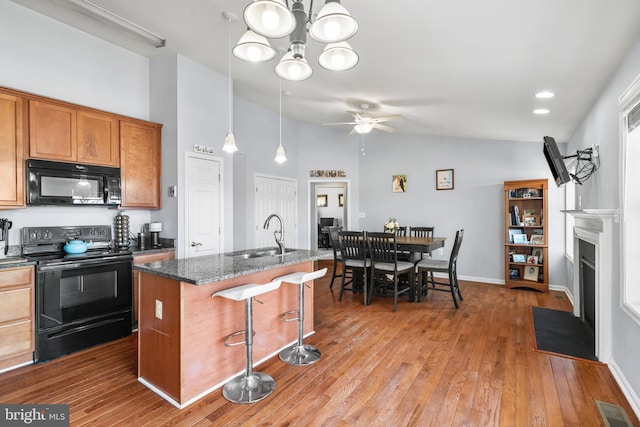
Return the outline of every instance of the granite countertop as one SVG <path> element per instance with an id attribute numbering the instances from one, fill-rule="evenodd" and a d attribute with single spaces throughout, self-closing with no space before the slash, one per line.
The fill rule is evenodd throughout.
<path id="1" fill-rule="evenodd" d="M 283 256 L 267 256 L 251 258 L 245 258 L 247 254 L 265 251 L 274 250 L 274 248 L 263 248 L 197 257 L 135 265 L 134 269 L 144 272 L 196 285 L 201 285 L 246 275 L 312 260 L 316 260 L 321 257 L 323 253 L 313 250 L 295 250 L 287 249 L 288 253 Z"/>
<path id="2" fill-rule="evenodd" d="M 19 267 L 32 266 L 36 264 L 36 262 L 19 256 L 8 256 L 10 257 L 0 259 L 0 269 L 12 268 Z"/>
<path id="3" fill-rule="evenodd" d="M 130 246 L 129 249 L 135 257 L 135 255 L 138 255 L 154 253 L 172 251 L 176 251 L 175 247 L 171 246 L 149 247 L 141 248 L 137 246 Z"/>

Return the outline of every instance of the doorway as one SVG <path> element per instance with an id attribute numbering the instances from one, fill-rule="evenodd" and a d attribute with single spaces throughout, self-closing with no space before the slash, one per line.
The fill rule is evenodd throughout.
<path id="1" fill-rule="evenodd" d="M 309 225 L 309 245 L 310 249 L 320 249 L 328 247 L 327 242 L 328 237 L 322 227 L 328 225 L 329 220 L 333 219 L 332 225 L 348 229 L 348 202 L 349 198 L 348 187 L 348 181 L 310 181 L 310 199 L 309 204 L 310 208 Z"/>
<path id="2" fill-rule="evenodd" d="M 297 180 L 283 177 L 255 174 L 255 186 L 256 190 L 255 201 L 255 248 L 273 247 L 275 243 L 273 232 L 278 228 L 277 220 L 273 219 L 268 230 L 264 230 L 264 222 L 269 215 L 273 213 L 277 214 L 283 219 L 284 240 L 286 248 L 298 248 L 298 211 Z"/>
<path id="3" fill-rule="evenodd" d="M 216 254 L 222 252 L 223 232 L 221 227 L 222 219 L 222 159 L 195 153 L 185 153 L 185 192 L 186 196 L 184 233 L 185 237 L 184 252 L 188 257 Z"/>

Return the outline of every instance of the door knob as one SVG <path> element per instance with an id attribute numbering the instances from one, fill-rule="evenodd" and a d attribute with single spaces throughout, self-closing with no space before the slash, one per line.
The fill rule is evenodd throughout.
<path id="1" fill-rule="evenodd" d="M 202 243 L 198 242 L 199 243 L 193 242 L 192 241 L 191 246 L 194 247 L 202 246 Z"/>

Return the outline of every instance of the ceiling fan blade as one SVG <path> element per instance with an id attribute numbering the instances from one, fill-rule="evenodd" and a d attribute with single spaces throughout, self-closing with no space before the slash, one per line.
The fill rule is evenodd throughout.
<path id="1" fill-rule="evenodd" d="M 388 132 L 394 132 L 395 130 L 395 129 L 389 126 L 384 125 L 376 123 L 372 123 L 372 127 L 376 129 Z"/>
<path id="2" fill-rule="evenodd" d="M 374 122 L 380 123 L 382 122 L 393 121 L 402 119 L 402 116 L 399 114 L 394 114 L 396 115 L 391 115 L 374 118 L 371 120 Z"/>
<path id="3" fill-rule="evenodd" d="M 361 120 L 363 117 L 363 113 L 354 111 L 347 111 L 347 113 L 351 114 L 354 118 L 356 120 Z"/>
<path id="4" fill-rule="evenodd" d="M 358 123 L 354 122 L 340 122 L 338 123 L 325 123 L 322 125 L 331 125 L 329 126 L 338 125 L 354 125 Z"/>

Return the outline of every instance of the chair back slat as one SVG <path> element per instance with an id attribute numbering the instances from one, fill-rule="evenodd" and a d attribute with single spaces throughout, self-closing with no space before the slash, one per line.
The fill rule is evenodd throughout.
<path id="1" fill-rule="evenodd" d="M 428 237 L 433 238 L 434 234 L 434 227 L 410 227 L 410 236 L 419 237 Z"/>
<path id="2" fill-rule="evenodd" d="M 460 249 L 464 234 L 464 229 L 459 229 L 456 233 L 454 244 L 450 255 L 449 266 L 452 270 L 456 268 L 458 254 Z"/>
<path id="3" fill-rule="evenodd" d="M 340 239 L 339 241 L 338 235 L 339 231 L 342 231 L 342 227 L 330 227 L 329 230 L 329 236 L 331 245 L 334 249 L 334 252 L 340 250 Z"/>
<path id="4" fill-rule="evenodd" d="M 367 232 L 366 236 L 370 257 L 373 262 L 378 262 L 397 263 L 397 250 L 396 237 L 394 233 L 374 232 Z"/>
<path id="5" fill-rule="evenodd" d="M 344 260 L 352 259 L 363 260 L 365 257 L 365 239 L 364 232 L 352 231 L 339 231 L 338 234 L 340 247 L 342 256 Z"/>

